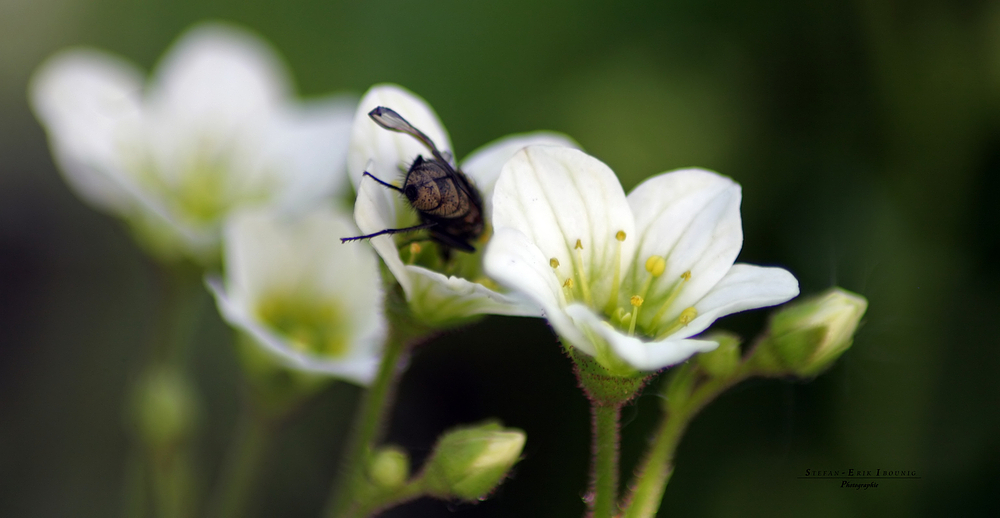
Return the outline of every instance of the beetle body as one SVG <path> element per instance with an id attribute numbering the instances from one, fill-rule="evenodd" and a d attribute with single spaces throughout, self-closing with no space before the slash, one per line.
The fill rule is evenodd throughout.
<path id="1" fill-rule="evenodd" d="M 389 229 L 361 236 L 340 239 L 344 242 L 374 237 L 379 235 L 400 233 L 429 228 L 430 238 L 441 245 L 442 256 L 447 259 L 452 248 L 472 253 L 476 250 L 471 243 L 483 233 L 485 226 L 483 215 L 481 195 L 465 174 L 451 164 L 428 137 L 391 109 L 379 106 L 370 112 L 369 117 L 381 127 L 410 135 L 422 143 L 431 151 L 432 157 L 428 159 L 419 154 L 408 169 L 402 189 L 377 178 L 366 171 L 363 175 L 370 177 L 385 187 L 401 192 L 420 217 L 421 224 L 405 228 Z"/>

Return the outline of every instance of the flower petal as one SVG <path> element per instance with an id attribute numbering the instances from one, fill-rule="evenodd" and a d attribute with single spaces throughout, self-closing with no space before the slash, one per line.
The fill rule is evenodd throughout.
<path id="1" fill-rule="evenodd" d="M 540 250 L 547 261 L 553 258 L 561 265 L 559 271 L 563 276 L 574 275 L 579 283 L 586 278 L 595 304 L 604 304 L 610 293 L 611 282 L 617 262 L 616 252 L 619 245 L 615 238 L 617 231 L 624 231 L 628 237 L 634 234 L 633 218 L 623 191 L 614 173 L 602 162 L 578 150 L 560 147 L 532 146 L 517 152 L 504 166 L 493 193 L 494 229 L 507 227 L 519 230 Z M 634 250 L 634 238 L 621 243 L 621 264 L 629 264 Z M 578 252 L 574 248 L 578 240 L 584 249 Z"/>
<path id="2" fill-rule="evenodd" d="M 270 109 L 279 106 L 291 93 L 290 77 L 282 61 L 267 43 L 251 32 L 231 25 L 216 23 L 199 24 L 181 35 L 156 68 L 151 84 L 150 99 L 152 105 L 179 124 L 190 123 L 200 126 L 209 121 L 226 124 L 226 134 L 238 130 L 242 125 L 258 126 L 262 117 L 268 117 Z"/>
<path id="3" fill-rule="evenodd" d="M 644 263 L 652 255 L 666 256 L 667 265 L 660 281 L 653 284 L 648 299 L 664 299 L 684 272 L 692 273 L 661 322 L 672 321 L 685 309 L 703 297 L 730 269 L 742 246 L 742 227 L 739 209 L 741 198 L 740 186 L 729 178 L 701 169 L 686 169 L 655 176 L 638 185 L 629 196 L 628 200 L 636 219 L 636 229 L 639 239 L 635 262 L 629 270 L 632 286 L 639 286 L 645 279 Z M 645 316 L 649 318 L 654 315 L 648 311 Z"/>
<path id="4" fill-rule="evenodd" d="M 591 355 L 595 354 L 594 348 L 561 308 L 565 303 L 558 279 L 542 251 L 522 231 L 509 227 L 500 227 L 493 235 L 483 257 L 484 271 L 501 285 L 523 295 L 541 308 L 546 318 L 558 334 L 576 347 Z"/>
<path id="5" fill-rule="evenodd" d="M 418 317 L 430 324 L 442 324 L 448 321 L 462 319 L 478 315 L 489 314 L 516 316 L 541 316 L 540 307 L 528 301 L 496 292 L 482 285 L 454 276 L 448 276 L 417 266 L 407 265 L 413 292 L 410 306 Z"/>
<path id="6" fill-rule="evenodd" d="M 533 145 L 560 146 L 579 149 L 579 145 L 567 136 L 559 133 L 542 131 L 538 132 L 511 135 L 494 141 L 483 146 L 472 152 L 461 164 L 461 169 L 483 193 L 486 214 L 488 218 L 492 216 L 492 198 L 491 194 L 504 164 L 517 152 L 526 147 Z"/>
<path id="7" fill-rule="evenodd" d="M 369 118 L 368 113 L 378 106 L 388 107 L 396 112 L 431 139 L 441 152 L 451 152 L 451 144 L 445 129 L 432 109 L 422 98 L 399 86 L 390 84 L 381 84 L 372 87 L 362 98 L 355 113 L 348 153 L 348 172 L 354 186 L 359 184 L 368 164 L 372 161 L 369 173 L 388 183 L 392 183 L 400 179 L 418 155 L 429 157 L 431 152 L 414 138 L 408 135 L 382 128 Z M 384 188 L 386 198 L 396 198 L 397 193 Z"/>
<path id="8" fill-rule="evenodd" d="M 395 207 L 393 200 L 384 196 L 385 188 L 370 179 L 365 180 L 358 187 L 358 194 L 354 208 L 355 221 L 360 231 L 360 235 L 366 235 L 378 232 L 385 229 L 396 228 Z M 395 243 L 389 235 L 380 235 L 369 239 L 371 245 L 379 255 L 401 286 L 408 301 L 413 295 L 413 285 Z M 347 242 L 343 246 L 358 246 L 358 243 Z M 354 237 L 351 235 L 343 235 L 337 237 Z"/>
<path id="9" fill-rule="evenodd" d="M 682 339 L 669 339 L 652 342 L 645 342 L 637 338 L 628 336 L 620 331 L 613 328 L 596 315 L 588 307 L 577 304 L 567 308 L 567 312 L 578 325 L 587 327 L 591 332 L 595 333 L 606 341 L 617 356 L 637 370 L 653 371 L 682 362 L 694 354 L 715 349 L 719 344 L 713 341 Z"/>
<path id="10" fill-rule="evenodd" d="M 300 210 L 304 207 L 311 207 L 313 202 L 322 198 L 339 196 L 348 185 L 346 177 L 346 156 L 349 135 L 357 102 L 353 96 L 332 96 L 324 99 L 310 101 L 287 111 L 277 120 L 271 131 L 272 137 L 268 139 L 268 161 L 277 173 L 289 177 L 276 203 L 285 208 Z"/>
<path id="11" fill-rule="evenodd" d="M 249 314 L 245 305 L 237 303 L 225 290 L 220 279 L 216 277 L 208 277 L 205 282 L 215 297 L 220 313 L 229 324 L 247 333 L 254 338 L 254 342 L 261 346 L 289 367 L 306 371 L 327 374 L 365 386 L 371 383 L 377 371 L 380 361 L 379 355 L 358 355 L 350 358 L 333 360 L 323 359 L 294 350 L 280 337 Z M 370 343 L 363 348 L 374 350 L 380 344 Z"/>
<path id="12" fill-rule="evenodd" d="M 122 150 L 135 148 L 141 116 L 142 73 L 128 62 L 99 51 L 79 49 L 60 52 L 47 60 L 32 77 L 29 93 L 32 107 L 47 129 L 56 160 L 67 181 L 85 200 L 94 205 L 118 213 L 126 211 L 132 200 L 125 187 L 121 186 L 123 165 L 120 158 Z"/>
<path id="13" fill-rule="evenodd" d="M 708 294 L 694 305 L 699 315 L 685 327 L 667 338 L 692 336 L 705 330 L 717 319 L 737 312 L 781 304 L 799 295 L 798 282 L 790 272 L 781 268 L 773 267 L 763 267 L 739 263 L 734 265 L 720 282 L 710 290 Z"/>

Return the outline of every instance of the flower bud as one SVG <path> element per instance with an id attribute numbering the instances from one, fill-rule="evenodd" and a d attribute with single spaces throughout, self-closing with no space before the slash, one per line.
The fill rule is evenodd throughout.
<path id="1" fill-rule="evenodd" d="M 197 419 L 197 398 L 189 381 L 177 370 L 166 368 L 160 368 L 147 373 L 138 383 L 133 402 L 134 414 L 142 442 L 154 448 L 167 448 L 174 444 L 187 438 L 194 429 Z"/>
<path id="2" fill-rule="evenodd" d="M 369 477 L 374 484 L 385 489 L 394 489 L 402 486 L 409 476 L 410 468 L 409 458 L 406 452 L 395 446 L 387 446 L 378 449 L 374 454 L 369 465 Z"/>
<path id="3" fill-rule="evenodd" d="M 719 346 L 714 350 L 696 355 L 695 358 L 698 364 L 705 372 L 714 377 L 725 378 L 730 376 L 737 371 L 741 362 L 740 337 L 732 333 L 721 331 L 703 335 L 700 339 L 719 342 Z"/>
<path id="4" fill-rule="evenodd" d="M 498 422 L 489 422 L 484 424 L 451 430 L 440 438 L 431 457 L 427 463 L 424 474 L 424 487 L 428 493 L 440 498 L 456 498 L 472 501 L 480 499 L 491 492 L 503 479 L 512 466 L 519 458 L 526 439 L 525 433 L 519 429 L 505 428 Z"/>
<path id="5" fill-rule="evenodd" d="M 792 374 L 803 377 L 815 376 L 832 365 L 835 360 L 852 345 L 854 334 L 867 307 L 867 300 L 861 296 L 836 287 L 823 294 L 788 306 L 777 313 L 772 319 L 768 333 L 759 348 L 762 355 L 769 356 L 773 363 Z"/>

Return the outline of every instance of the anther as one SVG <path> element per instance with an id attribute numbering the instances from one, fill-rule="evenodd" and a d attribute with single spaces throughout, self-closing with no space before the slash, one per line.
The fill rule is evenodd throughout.
<path id="1" fill-rule="evenodd" d="M 630 299 L 630 302 L 634 309 L 631 313 L 631 317 L 629 325 L 629 329 L 628 336 L 634 336 L 635 327 L 639 310 L 643 302 L 643 298 L 637 295 L 633 295 Z"/>
<path id="2" fill-rule="evenodd" d="M 559 263 L 558 259 L 552 257 L 549 262 L 550 266 L 550 267 L 554 269 L 558 267 L 560 263 Z"/>
<path id="3" fill-rule="evenodd" d="M 645 268 L 654 278 L 660 276 L 664 273 L 666 266 L 666 260 L 661 256 L 653 255 L 648 258 L 645 264 Z"/>
<path id="4" fill-rule="evenodd" d="M 409 264 L 414 264 L 417 258 L 421 252 L 422 248 L 417 242 L 412 242 L 409 246 L 410 257 L 409 258 Z"/>
<path id="5" fill-rule="evenodd" d="M 577 263 L 574 269 L 579 277 L 584 302 L 589 306 L 593 307 L 593 302 L 590 291 L 590 287 L 587 281 L 586 272 L 584 266 L 582 253 L 583 247 L 581 239 L 577 239 L 575 245 L 577 259 Z"/>
<path id="6" fill-rule="evenodd" d="M 580 239 L 577 239 L 574 248 L 577 249 L 582 250 L 583 248 L 582 243 Z"/>
<path id="7" fill-rule="evenodd" d="M 626 238 L 626 234 L 623 230 L 619 230 L 615 235 L 615 237 L 619 242 L 623 242 Z"/>
<path id="8" fill-rule="evenodd" d="M 691 278 L 691 274 L 690 270 L 688 270 L 681 274 L 681 278 L 685 281 L 689 281 Z"/>
<path id="9" fill-rule="evenodd" d="M 678 318 L 678 322 L 686 326 L 687 325 L 696 318 L 698 313 L 696 309 L 692 306 L 687 308 L 683 310 Z"/>
<path id="10" fill-rule="evenodd" d="M 562 285 L 563 290 L 567 304 L 572 304 L 575 300 L 573 294 L 574 282 L 572 278 L 567 278 Z"/>

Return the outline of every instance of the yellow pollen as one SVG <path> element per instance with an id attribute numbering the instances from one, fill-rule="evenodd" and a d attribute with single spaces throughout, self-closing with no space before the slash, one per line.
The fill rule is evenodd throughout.
<path id="1" fill-rule="evenodd" d="M 630 302 L 634 309 L 631 313 L 631 319 L 630 317 L 628 336 L 634 336 L 634 333 L 638 315 L 641 306 L 643 302 L 643 298 L 637 295 L 633 295 L 630 299 Z"/>
<path id="2" fill-rule="evenodd" d="M 683 310 L 678 318 L 678 322 L 684 325 L 688 324 L 696 317 L 698 313 L 696 309 L 692 306 L 687 308 Z"/>
<path id="3" fill-rule="evenodd" d="M 623 230 L 619 230 L 615 235 L 615 237 L 619 242 L 623 242 L 626 238 L 626 234 Z"/>
<path id="4" fill-rule="evenodd" d="M 558 259 L 554 258 L 551 258 L 549 262 L 550 266 L 554 269 L 558 267 L 560 263 L 559 263 Z"/>
<path id="5" fill-rule="evenodd" d="M 691 273 L 689 269 L 682 274 L 681 275 L 681 279 L 682 277 L 684 281 L 689 281 L 691 278 Z"/>
<path id="6" fill-rule="evenodd" d="M 408 263 L 413 265 L 420 254 L 422 250 L 422 248 L 419 243 L 413 242 L 408 245 L 410 255 Z"/>
<path id="7" fill-rule="evenodd" d="M 666 266 L 666 262 L 664 258 L 660 256 L 654 255 L 648 258 L 645 264 L 645 268 L 654 278 L 660 276 L 664 273 Z"/>

